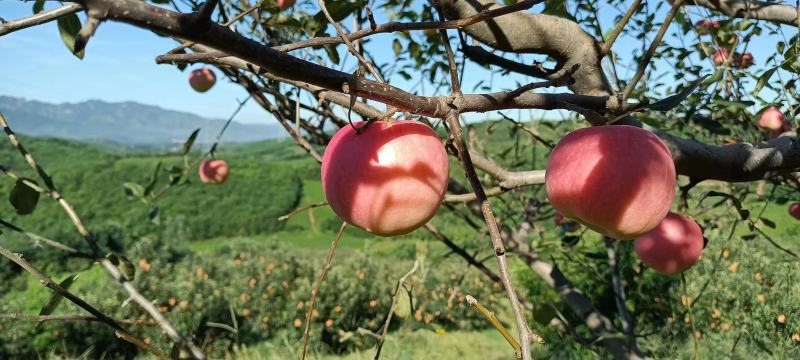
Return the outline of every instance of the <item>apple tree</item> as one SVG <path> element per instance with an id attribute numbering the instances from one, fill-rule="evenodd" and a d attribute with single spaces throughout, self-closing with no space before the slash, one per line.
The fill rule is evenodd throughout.
<path id="1" fill-rule="evenodd" d="M 2 22 L 0 35 L 57 20 L 68 49 L 79 56 L 91 56 L 91 39 L 109 20 L 143 28 L 142 35 L 174 38 L 176 47 L 154 55 L 154 66 L 203 66 L 191 73 L 191 87 L 206 92 L 217 80 L 211 67 L 226 80 L 241 86 L 321 168 L 323 186 L 330 206 L 345 222 L 382 236 L 398 236 L 416 229 L 441 242 L 490 280 L 503 285 L 514 327 L 509 340 L 517 356 L 642 358 L 705 356 L 786 357 L 800 352 L 800 310 L 796 303 L 797 244 L 784 241 L 795 233 L 781 232 L 790 215 L 800 218 L 796 192 L 800 184 L 800 148 L 795 131 L 798 108 L 798 9 L 795 4 L 744 0 L 622 0 L 576 1 L 557 0 L 309 1 L 79 0 L 45 10 L 38 0 L 31 17 Z M 126 259 L 121 255 L 104 257 L 87 226 L 3 121 L 9 139 L 40 175 L 40 179 L 17 179 L 18 198 L 41 193 L 60 202 L 91 250 L 66 249 L 101 263 L 176 344 L 194 358 L 205 358 L 204 351 L 191 335 L 178 330 L 125 278 Z M 41 279 L 43 283 L 112 328 L 118 336 L 160 357 L 161 352 L 12 253 L 0 248 L 1 253 Z M 311 295 L 311 307 L 330 265 L 330 256 Z M 476 113 L 487 113 L 490 120 L 476 125 Z M 35 201 L 23 198 L 19 210 Z M 317 326 L 308 316 L 304 328 Z"/>

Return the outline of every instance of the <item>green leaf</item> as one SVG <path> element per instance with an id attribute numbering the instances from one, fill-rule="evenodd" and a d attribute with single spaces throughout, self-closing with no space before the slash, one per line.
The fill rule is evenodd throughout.
<path id="1" fill-rule="evenodd" d="M 58 18 L 57 21 L 59 32 L 63 41 L 67 47 L 74 55 L 80 59 L 83 59 L 84 55 L 84 49 L 77 53 L 74 52 L 74 47 L 75 39 L 82 26 L 78 17 L 75 13 Z"/>
<path id="2" fill-rule="evenodd" d="M 154 206 L 152 207 L 151 207 L 147 217 L 151 220 L 150 221 L 157 225 L 160 224 L 159 211 L 159 207 L 155 206 Z"/>
<path id="3" fill-rule="evenodd" d="M 766 86 L 769 80 L 778 68 L 777 66 L 766 71 L 758 78 L 757 83 L 752 93 L 755 96 Z"/>
<path id="4" fill-rule="evenodd" d="M 45 0 L 37 0 L 34 2 L 33 9 L 33 13 L 36 14 L 37 14 L 43 10 L 45 2 Z"/>
<path id="5" fill-rule="evenodd" d="M 108 253 L 106 256 L 112 264 L 118 267 L 121 273 L 130 281 L 134 280 L 136 272 L 136 269 L 132 262 L 124 256 L 114 253 Z"/>
<path id="6" fill-rule="evenodd" d="M 767 218 L 762 217 L 758 219 L 761 222 L 766 226 L 770 228 L 775 229 L 776 227 L 776 223 L 771 220 Z"/>
<path id="7" fill-rule="evenodd" d="M 721 80 L 724 74 L 724 68 L 719 68 L 715 73 L 704 82 L 704 85 L 710 85 L 715 83 Z"/>
<path id="8" fill-rule="evenodd" d="M 48 315 L 52 314 L 59 304 L 63 298 L 63 295 L 53 292 L 44 304 L 41 309 L 39 315 L 41 316 Z M 64 288 L 65 290 L 69 290 L 69 289 L 77 278 L 79 274 L 74 274 L 69 276 L 59 283 L 60 287 Z"/>
<path id="9" fill-rule="evenodd" d="M 183 156 L 184 156 L 188 155 L 197 137 L 200 130 L 200 127 L 192 132 L 186 141 L 184 142 L 183 147 Z"/>
<path id="10" fill-rule="evenodd" d="M 146 197 L 150 195 L 155 188 L 158 182 L 160 170 L 162 165 L 163 164 L 159 161 L 156 166 L 149 183 L 145 188 L 143 194 Z"/>
<path id="11" fill-rule="evenodd" d="M 652 104 L 647 106 L 647 108 L 658 111 L 666 112 L 676 107 L 695 91 L 698 86 L 709 76 L 707 75 L 699 78 L 687 86 L 677 94 L 668 97 L 658 101 Z"/>
<path id="12" fill-rule="evenodd" d="M 534 321 L 544 325 L 548 325 L 552 319 L 556 317 L 556 313 L 554 309 L 550 306 L 536 306 L 533 312 L 533 317 Z"/>
<path id="13" fill-rule="evenodd" d="M 133 183 L 127 182 L 123 184 L 126 195 L 140 198 L 143 196 L 144 192 L 144 188 L 140 185 L 136 183 Z"/>
<path id="14" fill-rule="evenodd" d="M 323 47 L 323 48 L 328 56 L 328 57 L 334 64 L 338 64 L 340 63 L 340 59 L 339 54 L 334 44 L 329 44 L 324 46 Z"/>
<path id="15" fill-rule="evenodd" d="M 739 199 L 730 194 L 725 193 L 716 191 L 710 191 L 701 198 L 700 202 L 702 203 L 702 201 L 709 197 L 721 197 L 731 201 L 736 208 L 742 220 L 746 220 L 749 218 L 750 214 L 749 210 L 744 209 Z"/>
<path id="16" fill-rule="evenodd" d="M 400 43 L 399 39 L 394 39 L 393 42 L 393 49 L 395 53 L 395 54 L 399 56 L 401 54 L 403 50 L 401 42 Z"/>
<path id="17" fill-rule="evenodd" d="M 545 8 L 543 11 L 544 14 L 551 15 L 574 20 L 574 17 L 568 12 L 567 7 L 567 0 L 551 0 L 545 2 Z"/>
<path id="18" fill-rule="evenodd" d="M 18 214 L 25 215 L 32 213 L 35 209 L 38 203 L 40 193 L 27 185 L 24 181 L 29 181 L 36 184 L 35 180 L 23 178 L 19 178 L 10 192 L 9 197 L 10 202 Z"/>

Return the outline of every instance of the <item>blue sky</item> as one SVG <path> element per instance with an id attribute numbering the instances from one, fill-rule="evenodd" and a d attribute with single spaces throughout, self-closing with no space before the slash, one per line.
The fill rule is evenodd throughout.
<path id="1" fill-rule="evenodd" d="M 173 66 L 155 64 L 154 57 L 174 47 L 174 41 L 132 26 L 113 22 L 105 22 L 90 42 L 82 61 L 71 55 L 61 41 L 55 21 L 41 26 L 25 29 L 0 38 L 0 70 L 0 95 L 9 95 L 55 103 L 84 101 L 90 99 L 99 99 L 109 101 L 133 101 L 160 106 L 165 108 L 190 112 L 213 118 L 226 118 L 237 107 L 237 101 L 246 98 L 246 92 L 224 79 L 206 93 L 196 93 L 186 84 L 188 72 L 181 72 Z M 32 2 L 0 0 L 0 18 L 13 19 L 31 15 Z M 382 51 L 373 51 L 379 62 L 391 60 L 395 55 L 391 50 L 391 35 L 378 36 L 368 45 L 369 49 L 386 49 Z M 271 117 L 253 103 L 249 103 L 237 117 L 238 122 L 272 122 Z M 503 77 L 494 76 L 491 90 L 510 89 L 533 80 L 521 76 L 511 75 Z M 489 79 L 489 72 L 474 65 L 468 65 L 464 88 L 469 93 L 478 80 Z M 628 56 L 640 46 L 622 39 L 614 46 L 618 56 Z M 773 51 L 775 38 L 766 38 L 749 45 L 753 52 Z M 613 25 L 614 10 L 607 9 L 601 22 L 605 30 Z M 405 89 L 413 88 L 413 84 L 393 78 L 392 84 Z M 481 119 L 490 115 L 475 114 L 470 119 Z M 624 78 L 630 77 L 633 71 L 619 73 Z M 526 111 L 518 116 L 533 116 L 535 112 Z M 57 2 L 48 2 L 47 8 L 58 6 Z M 559 114 L 550 113 L 549 117 L 559 117 Z M 797 31 L 789 29 L 791 36 Z M 386 21 L 379 17 L 378 22 Z M 347 63 L 352 65 L 353 58 Z M 350 71 L 352 66 L 344 69 Z"/>

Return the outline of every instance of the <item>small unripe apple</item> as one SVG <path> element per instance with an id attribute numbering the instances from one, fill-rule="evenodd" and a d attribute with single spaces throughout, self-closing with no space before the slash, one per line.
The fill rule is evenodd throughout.
<path id="1" fill-rule="evenodd" d="M 739 66 L 741 68 L 746 68 L 752 66 L 754 63 L 753 55 L 749 52 L 745 52 L 741 57 L 741 60 Z"/>
<path id="2" fill-rule="evenodd" d="M 229 165 L 223 160 L 215 159 L 217 160 L 207 160 L 202 163 L 199 168 L 199 174 L 200 178 L 203 183 L 221 184 L 225 182 L 229 173 Z"/>
<path id="3" fill-rule="evenodd" d="M 214 85 L 216 81 L 216 77 L 213 71 L 210 68 L 205 67 L 193 70 L 189 76 L 189 82 L 191 87 L 195 90 L 199 92 L 205 92 L 210 89 Z"/>
<path id="4" fill-rule="evenodd" d="M 657 227 L 645 235 L 635 240 L 634 246 L 636 254 L 644 264 L 663 274 L 674 274 L 688 269 L 699 260 L 704 246 L 704 240 L 702 230 L 695 221 L 674 213 L 669 213 Z"/>
<path id="5" fill-rule="evenodd" d="M 793 217 L 797 219 L 800 219 L 800 203 L 794 203 L 789 206 L 789 214 Z"/>
<path id="6" fill-rule="evenodd" d="M 394 236 L 408 233 L 425 224 L 434 216 L 445 195 L 449 171 L 448 155 L 439 137 L 429 126 L 417 121 L 396 120 L 391 122 L 377 121 L 357 133 L 352 126 L 344 126 L 333 136 L 324 153 L 321 170 L 323 191 L 333 211 L 346 222 L 379 236 Z M 366 125 L 363 121 L 353 125 L 360 129 Z"/>
<path id="7" fill-rule="evenodd" d="M 770 107 L 763 111 L 759 119 L 758 123 L 758 127 L 768 130 L 775 131 L 779 131 L 784 125 L 784 116 L 781 111 L 774 107 Z"/>
<path id="8" fill-rule="evenodd" d="M 580 129 L 567 134 L 556 146 L 549 157 L 545 177 L 547 195 L 553 208 L 565 217 L 573 219 L 600 233 L 619 239 L 633 239 L 646 233 L 658 225 L 670 209 L 675 192 L 676 174 L 673 160 L 666 145 L 652 133 L 637 127 L 622 125 L 608 125 Z"/>
<path id="9" fill-rule="evenodd" d="M 277 4 L 280 9 L 283 10 L 287 9 L 287 8 L 291 7 L 295 4 L 295 0 L 277 0 Z"/>
<path id="10" fill-rule="evenodd" d="M 695 26 L 696 31 L 699 35 L 703 35 L 710 34 L 720 27 L 720 22 L 715 20 L 705 20 L 705 19 L 697 22 Z"/>

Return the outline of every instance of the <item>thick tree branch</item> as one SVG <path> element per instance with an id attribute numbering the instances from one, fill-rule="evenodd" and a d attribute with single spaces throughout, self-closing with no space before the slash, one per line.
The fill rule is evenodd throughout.
<path id="1" fill-rule="evenodd" d="M 793 6 L 772 2 L 768 2 L 752 0 L 686 0 L 686 5 L 695 5 L 705 7 L 712 10 L 717 11 L 730 17 L 755 19 L 794 26 L 798 26 L 798 10 Z"/>
<path id="2" fill-rule="evenodd" d="M 554 16 L 518 12 L 485 21 L 466 27 L 465 31 L 484 44 L 498 50 L 520 53 L 534 53 L 545 54 L 556 60 L 562 68 L 568 69 L 579 63 L 581 67 L 575 72 L 576 82 L 569 87 L 577 94 L 607 96 L 609 85 L 600 66 L 602 56 L 600 46 L 594 38 L 587 33 L 575 22 Z M 450 19 L 466 18 L 486 9 L 494 9 L 501 6 L 493 0 L 441 0 L 446 14 Z"/>

